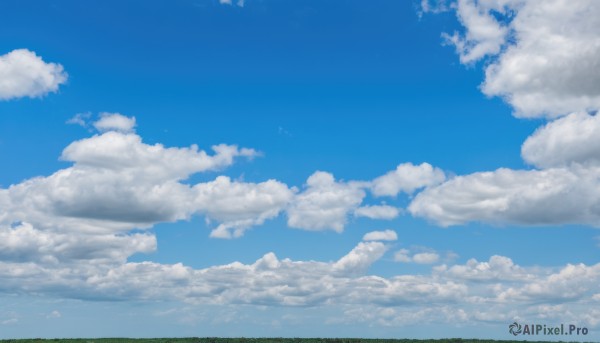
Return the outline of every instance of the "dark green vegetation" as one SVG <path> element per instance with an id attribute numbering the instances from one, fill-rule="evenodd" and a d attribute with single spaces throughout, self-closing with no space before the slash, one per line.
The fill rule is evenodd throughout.
<path id="1" fill-rule="evenodd" d="M 113 338 L 104 338 L 102 339 L 24 339 L 0 340 L 0 343 L 49 343 L 53 342 L 64 343 L 425 343 L 429 342 L 434 343 L 507 343 L 526 342 L 522 340 L 489 340 L 467 339 L 454 338 L 452 339 L 423 340 L 409 339 L 376 339 L 330 338 L 257 338 L 163 338 L 141 339 Z M 526 341 L 529 343 L 541 343 L 549 341 Z"/>

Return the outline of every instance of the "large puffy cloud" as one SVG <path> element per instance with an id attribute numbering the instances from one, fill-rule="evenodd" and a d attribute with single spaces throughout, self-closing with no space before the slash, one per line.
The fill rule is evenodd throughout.
<path id="1" fill-rule="evenodd" d="M 118 114 L 102 113 L 98 121 L 88 124 L 89 116 L 76 117 L 78 123 L 94 127 L 103 132 L 71 143 L 64 149 L 60 159 L 74 164 L 45 177 L 36 177 L 0 190 L 0 224 L 8 225 L 22 221 L 30 223 L 37 229 L 106 234 L 126 232 L 135 228 L 148 228 L 159 222 L 171 222 L 188 219 L 197 214 L 204 215 L 209 222 L 217 222 L 210 236 L 218 238 L 233 238 L 242 236 L 247 229 L 286 212 L 289 226 L 302 229 L 343 231 L 349 215 L 374 219 L 392 219 L 398 216 L 400 209 L 387 205 L 368 205 L 360 207 L 368 190 L 373 188 L 396 192 L 429 185 L 443 173 L 427 164 L 416 166 L 405 164 L 372 182 L 354 181 L 336 181 L 331 173 L 317 172 L 308 178 L 305 188 L 301 191 L 275 180 L 254 183 L 237 181 L 225 176 L 219 176 L 212 181 L 190 184 L 185 182 L 191 175 L 202 172 L 220 170 L 232 164 L 236 158 L 253 158 L 260 154 L 252 149 L 223 144 L 213 146 L 210 154 L 194 145 L 187 147 L 166 147 L 161 144 L 146 144 L 134 131 L 135 119 Z"/>
<path id="2" fill-rule="evenodd" d="M 40 97 L 52 92 L 56 92 L 61 84 L 65 83 L 67 79 L 67 74 L 65 73 L 62 65 L 54 63 L 46 63 L 38 56 L 33 52 L 26 49 L 17 49 L 0 56 L 0 100 L 6 100 L 23 97 Z"/>
<path id="3" fill-rule="evenodd" d="M 440 185 L 428 188 L 416 196 L 407 209 L 414 215 L 428 218 L 443 226 L 456 225 L 472 221 L 529 225 L 582 224 L 597 226 L 600 221 L 600 166 L 600 142 L 597 137 L 600 132 L 600 122 L 597 116 L 582 112 L 577 112 L 553 121 L 535 131 L 522 145 L 522 154 L 524 161 L 540 169 L 524 170 L 516 170 L 504 168 L 488 172 L 479 172 L 453 178 Z"/>
<path id="4" fill-rule="evenodd" d="M 149 145 L 142 142 L 140 137 L 132 133 L 127 134 L 111 131 L 72 143 L 64 150 L 61 159 L 76 163 L 71 167 L 60 170 L 50 176 L 34 178 L 4 190 L 9 202 L 4 216 L 13 221 L 29 221 L 38 226 L 72 227 L 75 231 L 93 228 L 101 231 L 110 230 L 127 230 L 150 225 L 157 222 L 185 219 L 201 209 L 197 208 L 195 189 L 180 182 L 195 172 L 218 169 L 231 164 L 236 156 L 253 156 L 255 151 L 227 145 L 214 146 L 215 155 L 210 155 L 194 146 L 187 148 L 166 148 L 159 144 Z"/>
<path id="5" fill-rule="evenodd" d="M 472 221 L 529 225 L 547 225 L 576 223 L 598 225 L 600 218 L 600 184 L 599 180 L 600 170 L 596 168 L 590 169 L 579 167 L 568 168 L 558 168 L 543 170 L 514 170 L 502 168 L 492 172 L 480 172 L 454 178 L 439 186 L 428 189 L 418 194 L 407 209 L 414 215 L 428 218 L 443 226 L 456 225 Z"/>
<path id="6" fill-rule="evenodd" d="M 200 184 L 193 187 L 195 195 L 195 207 L 210 218 L 221 222 L 217 228 L 212 231 L 211 237 L 224 238 L 240 237 L 248 227 L 262 224 L 266 220 L 277 216 L 280 212 L 292 199 L 294 191 L 281 182 L 274 180 L 270 180 L 260 183 L 252 183 L 232 182 L 229 177 L 221 176 L 214 181 Z"/>
<path id="7" fill-rule="evenodd" d="M 566 1 L 562 0 L 552 0 L 543 2 L 519 0 L 459 0 L 454 7 L 458 17 L 465 29 L 465 33 L 454 33 L 448 40 L 456 46 L 462 62 L 469 63 L 487 56 L 494 56 L 485 71 L 486 77 L 481 89 L 486 95 L 503 97 L 515 110 L 516 115 L 522 117 L 534 117 L 541 116 L 554 117 L 578 111 L 595 110 L 600 109 L 600 65 L 597 57 L 600 53 L 600 38 L 596 32 L 600 24 L 600 4 L 593 0 Z"/>
<path id="8" fill-rule="evenodd" d="M 439 185 L 427 188 L 416 196 L 407 209 L 411 214 L 430 219 L 443 226 L 463 224 L 470 221 L 477 221 L 504 224 L 536 225 L 581 224 L 596 226 L 600 223 L 600 151 L 597 137 L 600 132 L 600 125 L 597 116 L 582 112 L 577 112 L 553 121 L 540 128 L 527 139 L 521 148 L 524 161 L 540 169 L 518 170 L 503 168 L 487 172 L 478 172 L 453 178 Z"/>
<path id="9" fill-rule="evenodd" d="M 384 277 L 369 274 L 369 268 L 383 258 L 390 247 L 382 241 L 396 239 L 394 231 L 371 232 L 349 252 L 334 262 L 280 260 L 274 253 L 268 253 L 253 263 L 246 264 L 238 262 L 198 269 L 179 264 L 163 264 L 152 262 L 126 262 L 130 255 L 155 251 L 157 242 L 153 234 L 130 231 L 164 221 L 184 219 L 194 214 L 202 214 L 219 223 L 213 233 L 214 237 L 233 237 L 241 235 L 247 229 L 287 210 L 289 222 L 296 214 L 299 224 L 309 229 L 343 228 L 347 216 L 359 208 L 372 182 L 336 181 L 331 174 L 320 172 L 313 174 L 301 192 L 275 180 L 253 183 L 237 181 L 225 176 L 193 185 L 181 182 L 195 172 L 224 168 L 237 157 L 251 157 L 255 153 L 232 146 L 217 146 L 213 155 L 194 148 L 166 148 L 161 145 L 147 145 L 135 133 L 109 131 L 71 144 L 63 153 L 62 158 L 75 164 L 46 177 L 34 178 L 0 191 L 0 293 L 40 294 L 80 299 L 178 300 L 197 304 L 273 306 L 339 306 L 353 313 L 365 308 L 372 308 L 373 319 L 392 325 L 410 324 L 412 312 L 434 321 L 457 317 L 461 320 L 489 320 L 487 313 L 492 305 L 497 312 L 510 313 L 511 319 L 522 314 L 541 313 L 540 304 L 555 305 L 591 319 L 594 315 L 577 306 L 578 302 L 592 301 L 600 294 L 598 266 L 570 265 L 558 270 L 520 267 L 507 258 L 495 256 L 487 262 L 468 261 L 466 265 L 437 266 L 430 275 L 402 274 Z M 409 256 L 412 262 L 426 264 L 439 262 L 439 254 L 431 251 L 419 251 Z M 543 293 L 534 280 L 545 280 L 553 286 Z M 439 186 L 429 185 L 425 193 L 445 187 L 455 178 Z M 563 297 L 566 287 L 576 287 L 574 291 Z M 580 175 L 590 172 L 588 168 L 581 168 Z M 443 313 L 443 317 L 428 316 L 432 313 Z M 322 220 L 327 224 L 320 227 L 317 220 Z"/>
<path id="10" fill-rule="evenodd" d="M 523 158 L 526 162 L 539 168 L 564 167 L 574 163 L 589 165 L 596 165 L 600 164 L 600 117 L 583 112 L 577 112 L 551 122 L 540 128 L 523 143 L 522 150 L 522 154 Z"/>
<path id="11" fill-rule="evenodd" d="M 288 225 L 291 227 L 312 230 L 316 230 L 331 229 L 339 232 L 343 231 L 347 218 L 348 213 L 354 210 L 359 206 L 366 195 L 363 189 L 365 185 L 359 182 L 340 182 L 335 180 L 332 174 L 324 172 L 316 172 L 308 178 L 305 189 L 295 197 L 294 201 L 287 210 L 288 220 Z"/>
<path id="12" fill-rule="evenodd" d="M 161 144 L 148 145 L 142 142 L 141 137 L 133 133 L 124 133 L 112 131 L 71 143 L 64 150 L 60 159 L 74 162 L 77 167 L 88 167 L 97 169 L 132 172 L 145 179 L 164 180 L 179 180 L 187 178 L 190 174 L 212 170 L 217 170 L 232 164 L 235 157 L 244 157 L 251 158 L 257 155 L 256 150 L 245 148 L 241 149 L 234 145 L 228 145 L 222 144 L 213 146 L 214 155 L 210 155 L 204 151 L 199 149 L 197 145 L 193 145 L 188 148 L 166 148 Z"/>
<path id="13" fill-rule="evenodd" d="M 487 56 L 492 56 L 486 67 L 486 77 L 481 89 L 485 94 L 503 96 L 513 107 L 517 116 L 558 118 L 541 127 L 524 142 L 521 153 L 524 161 L 537 169 L 515 170 L 503 168 L 494 171 L 474 173 L 453 178 L 441 184 L 429 187 L 415 197 L 408 209 L 413 215 L 428 218 L 443 226 L 462 224 L 471 221 L 528 225 L 583 224 L 598 226 L 600 216 L 598 191 L 600 187 L 598 135 L 600 125 L 594 113 L 600 108 L 600 70 L 596 56 L 600 53 L 600 41 L 595 28 L 600 26 L 600 3 L 593 1 L 570 1 L 552 0 L 541 3 L 521 0 L 458 0 L 453 7 L 465 29 L 464 33 L 456 33 L 448 39 L 456 46 L 463 62 L 472 62 Z"/>

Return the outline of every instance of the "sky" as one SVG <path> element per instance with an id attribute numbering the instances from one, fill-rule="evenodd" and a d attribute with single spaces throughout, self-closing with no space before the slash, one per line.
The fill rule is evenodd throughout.
<path id="1" fill-rule="evenodd" d="M 513 339 L 509 324 L 575 325 L 588 330 L 585 336 L 517 336 L 537 340 L 600 340 L 600 117 L 596 116 L 600 103 L 600 3 L 596 1 L 459 0 L 455 1 L 379 0 L 207 0 L 55 1 L 7 0 L 0 2 L 0 211 L 0 338 L 69 337 L 264 337 L 475 338 Z"/>

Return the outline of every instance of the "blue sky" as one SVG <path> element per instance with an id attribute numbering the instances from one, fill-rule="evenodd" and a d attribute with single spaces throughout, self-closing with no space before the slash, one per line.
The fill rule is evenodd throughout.
<path id="1" fill-rule="evenodd" d="M 2 1 L 0 10 L 0 152 L 5 168 L 0 169 L 0 338 L 36 337 L 301 336 L 418 338 L 445 337 L 513 338 L 506 329 L 509 323 L 575 324 L 591 329 L 585 340 L 597 339 L 600 266 L 598 262 L 600 209 L 600 120 L 594 115 L 600 106 L 597 54 L 600 46 L 593 30 L 600 7 L 592 1 L 435 1 L 294 1 L 247 0 L 243 3 L 211 0 L 147 1 Z"/>

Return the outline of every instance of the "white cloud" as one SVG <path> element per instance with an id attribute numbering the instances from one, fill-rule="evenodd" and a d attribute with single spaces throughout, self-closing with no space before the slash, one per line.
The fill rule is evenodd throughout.
<path id="1" fill-rule="evenodd" d="M 62 65 L 53 63 L 46 63 L 38 56 L 33 52 L 26 49 L 17 49 L 0 56 L 0 100 L 8 100 L 16 98 L 27 97 L 31 98 L 44 96 L 49 93 L 58 91 L 59 86 L 67 81 L 67 75 L 64 71 Z"/>
<path id="2" fill-rule="evenodd" d="M 507 27 L 498 22 L 490 12 L 488 5 L 495 1 L 458 0 L 456 8 L 457 15 L 460 21 L 466 30 L 464 37 L 456 32 L 452 35 L 443 35 L 447 41 L 455 46 L 458 54 L 462 63 L 470 63 L 478 60 L 487 55 L 494 55 L 500 52 L 501 47 L 504 45 L 506 37 L 509 31 Z"/>
<path id="3" fill-rule="evenodd" d="M 531 280 L 534 276 L 521 267 L 515 265 L 510 258 L 502 256 L 495 255 L 490 257 L 489 261 L 485 262 L 479 262 L 474 259 L 469 259 L 465 265 L 455 265 L 449 268 L 444 265 L 437 269 L 438 272 L 447 274 L 457 279 L 463 279 L 476 281 L 480 281 L 484 280 L 489 281 L 496 281 L 500 280 L 504 281 L 517 280 Z"/>
<path id="4" fill-rule="evenodd" d="M 394 260 L 425 264 L 448 263 L 433 268 L 430 274 L 402 273 L 386 277 L 369 274 L 370 268 L 381 259 L 390 247 L 382 241 L 396 241 L 397 235 L 393 230 L 369 232 L 354 248 L 336 261 L 295 261 L 268 253 L 253 263 L 236 262 L 197 269 L 181 264 L 163 264 L 152 262 L 126 262 L 130 255 L 155 251 L 157 244 L 155 235 L 131 230 L 152 226 L 159 222 L 179 220 L 198 214 L 218 222 L 211 235 L 218 237 L 237 237 L 249 228 L 287 211 L 289 221 L 308 229 L 343 228 L 348 215 L 358 210 L 372 182 L 336 181 L 330 173 L 318 172 L 312 175 L 301 192 L 276 180 L 251 183 L 220 176 L 211 181 L 189 184 L 181 182 L 195 173 L 227 167 L 238 157 L 251 157 L 256 154 L 253 150 L 224 145 L 214 147 L 215 154 L 210 155 L 194 146 L 187 148 L 167 148 L 159 144 L 147 145 L 134 133 L 110 131 L 73 143 L 63 151 L 62 158 L 75 164 L 46 177 L 37 177 L 0 190 L 0 292 L 43 295 L 51 297 L 101 300 L 178 301 L 204 305 L 299 306 L 317 308 L 343 308 L 350 314 L 342 320 L 358 316 L 377 325 L 408 325 L 417 319 L 435 322 L 460 322 L 490 320 L 492 312 L 541 318 L 543 312 L 563 310 L 596 326 L 598 322 L 585 304 L 596 299 L 600 291 L 600 265 L 568 265 L 561 268 L 529 268 L 516 265 L 510 258 L 495 255 L 486 262 L 470 260 L 464 265 L 453 265 L 432 249 L 417 247 L 396 252 Z M 481 212 L 496 220 L 519 220 L 517 208 L 531 199 L 545 199 L 546 203 L 531 205 L 526 210 L 539 205 L 538 216 L 544 216 L 555 196 L 575 207 L 585 203 L 588 208 L 574 214 L 590 221 L 596 220 L 589 207 L 599 192 L 592 187 L 599 173 L 594 168 L 571 167 L 519 172 L 504 170 L 482 176 L 475 174 L 463 177 L 466 187 L 451 188 L 459 177 L 437 186 L 432 184 L 416 197 L 411 207 L 424 193 L 439 202 L 427 203 L 452 220 L 472 220 L 478 211 L 465 211 L 472 203 L 483 202 L 491 196 L 507 200 L 507 211 L 490 210 Z M 586 181 L 570 194 L 566 186 L 582 180 Z M 444 203 L 453 196 L 468 199 L 463 203 Z M 517 190 L 504 186 L 516 184 Z"/>
<path id="5" fill-rule="evenodd" d="M 397 234 L 395 231 L 391 230 L 387 230 L 383 231 L 374 231 L 367 233 L 363 236 L 363 241 L 394 241 L 398 239 Z"/>
<path id="6" fill-rule="evenodd" d="M 440 185 L 428 188 L 416 196 L 408 208 L 411 214 L 430 219 L 443 226 L 463 224 L 470 221 L 476 221 L 506 224 L 535 225 L 582 224 L 597 226 L 600 219 L 600 177 L 600 139 L 600 122 L 597 117 L 583 112 L 578 112 L 555 120 L 540 128 L 526 140 L 522 147 L 522 156 L 526 162 L 542 169 L 526 170 L 515 170 L 503 168 L 489 172 L 480 172 L 453 178 Z"/>
<path id="7" fill-rule="evenodd" d="M 575 166 L 571 168 L 555 168 L 544 170 L 514 170 L 502 168 L 492 172 L 480 172 L 454 178 L 436 187 L 427 189 L 416 196 L 408 208 L 409 212 L 415 216 L 428 218 L 443 226 L 457 225 L 472 221 L 529 225 L 552 225 L 574 223 L 596 225 L 600 219 L 600 184 L 598 180 L 599 168 L 584 168 Z"/>
<path id="8" fill-rule="evenodd" d="M 252 183 L 232 182 L 228 177 L 220 176 L 213 181 L 199 184 L 193 187 L 195 198 L 195 207 L 210 218 L 221 222 L 218 227 L 211 232 L 211 237 L 220 238 L 232 238 L 242 236 L 245 230 L 252 226 L 262 224 L 266 220 L 276 217 L 293 198 L 294 192 L 284 184 L 275 180 L 269 180 L 258 184 Z"/>
<path id="9" fill-rule="evenodd" d="M 410 255 L 409 256 L 410 252 L 408 249 L 399 249 L 394 255 L 394 261 L 399 262 L 405 263 L 409 263 L 412 262 L 412 259 Z"/>
<path id="10" fill-rule="evenodd" d="M 68 120 L 65 122 L 68 124 L 78 125 L 82 127 L 86 127 L 88 125 L 88 121 L 91 117 L 91 112 L 87 112 L 83 113 L 78 113 Z"/>
<path id="11" fill-rule="evenodd" d="M 343 275 L 352 274 L 364 274 L 368 268 L 386 252 L 387 248 L 382 242 L 360 242 L 352 251 L 333 264 L 333 270 L 339 273 L 340 271 Z"/>
<path id="12" fill-rule="evenodd" d="M 371 184 L 371 191 L 376 196 L 396 196 L 401 192 L 411 194 L 417 189 L 441 183 L 445 180 L 445 175 L 443 171 L 437 168 L 432 167 L 430 164 L 426 163 L 416 166 L 411 163 L 405 163 L 397 166 L 395 170 L 388 172 L 388 173 L 373 180 Z"/>
<path id="13" fill-rule="evenodd" d="M 358 243 L 350 252 L 333 262 L 280 260 L 274 253 L 268 253 L 253 263 L 245 264 L 239 262 L 196 269 L 180 264 L 162 264 L 151 262 L 126 262 L 123 258 L 90 260 L 80 257 L 58 263 L 51 263 L 31 257 L 17 259 L 0 255 L 0 292 L 15 292 L 74 299 L 152 301 L 177 300 L 191 304 L 204 305 L 301 306 L 321 309 L 340 306 L 353 313 L 369 308 L 369 315 L 363 320 L 379 325 L 410 325 L 414 319 L 413 312 L 422 312 L 423 320 L 432 322 L 505 321 L 504 317 L 490 317 L 490 309 L 497 313 L 510 313 L 512 317 L 544 318 L 552 308 L 564 310 L 571 317 L 579 317 L 587 323 L 598 325 L 585 303 L 597 299 L 600 292 L 600 266 L 568 265 L 557 270 L 550 268 L 527 268 L 516 265 L 507 257 L 493 255 L 488 262 L 469 261 L 464 265 L 440 266 L 433 269 L 431 275 L 398 274 L 387 278 L 368 274 L 369 268 L 381 258 L 388 248 L 384 243 L 371 241 Z M 35 233 L 43 239 L 28 239 L 28 249 L 10 239 L 21 239 L 29 228 L 24 224 L 16 230 L 4 232 L 15 237 L 2 237 L 3 244 L 32 252 L 65 255 L 61 250 L 63 237 L 52 237 L 55 233 Z M 60 313 L 51 313 L 46 317 L 59 317 Z M 84 251 L 91 247 L 85 245 L 79 250 Z M 443 313 L 443 317 L 436 317 L 433 313 Z M 412 256 L 416 260 L 420 252 Z M 103 246 L 97 242 L 94 247 Z"/>
<path id="14" fill-rule="evenodd" d="M 94 169 L 135 174 L 136 179 L 141 178 L 141 181 L 158 180 L 177 180 L 186 179 L 189 175 L 200 172 L 220 169 L 231 165 L 236 157 L 252 158 L 258 154 L 252 149 L 243 148 L 241 149 L 234 145 L 221 144 L 213 146 L 214 155 L 210 155 L 199 149 L 197 145 L 184 148 L 166 148 L 161 144 L 150 145 L 143 143 L 141 137 L 135 134 L 110 131 L 100 135 L 74 142 L 65 148 L 61 156 L 61 160 L 75 162 L 76 167 L 87 170 Z"/>
<path id="15" fill-rule="evenodd" d="M 149 227 L 159 222 L 167 222 L 185 219 L 196 213 L 207 215 L 210 219 L 223 220 L 224 225 L 244 229 L 276 215 L 291 196 L 291 191 L 284 185 L 273 180 L 257 184 L 234 182 L 221 178 L 211 182 L 189 185 L 181 182 L 194 173 L 219 169 L 231 165 L 236 157 L 252 157 L 257 154 L 254 150 L 223 144 L 212 147 L 216 154 L 210 155 L 194 146 L 187 148 L 167 148 L 159 144 L 151 145 L 143 143 L 140 137 L 132 133 L 110 131 L 100 135 L 74 142 L 64 149 L 61 159 L 74 162 L 73 166 L 58 171 L 47 177 L 38 177 L 0 190 L 0 225 L 10 226 L 15 222 L 27 222 L 42 233 L 50 230 L 67 233 L 80 232 L 108 234 Z"/>
<path id="16" fill-rule="evenodd" d="M 429 219 L 443 226 L 458 225 L 473 221 L 502 224 L 539 225 L 574 224 L 598 225 L 600 217 L 599 177 L 600 173 L 599 122 L 594 114 L 600 107 L 600 72 L 598 56 L 600 52 L 600 39 L 595 28 L 600 26 L 600 2 L 587 0 L 570 2 L 558 0 L 540 2 L 519 0 L 459 0 L 451 6 L 438 8 L 455 10 L 465 32 L 446 37 L 455 45 L 463 63 L 469 63 L 489 57 L 485 67 L 485 80 L 481 88 L 486 95 L 503 97 L 513 108 L 517 117 L 560 117 L 540 128 L 524 142 L 521 153 L 524 161 L 538 169 L 526 170 L 514 170 L 505 168 L 455 177 L 439 185 L 430 186 L 416 196 L 407 209 L 411 214 Z M 422 6 L 427 13 L 429 1 Z"/>
<path id="17" fill-rule="evenodd" d="M 128 117 L 118 113 L 112 113 L 102 112 L 98 120 L 93 123 L 93 125 L 97 130 L 101 132 L 112 131 L 117 131 L 125 133 L 128 133 L 133 131 L 136 125 L 136 121 L 135 117 Z"/>
<path id="18" fill-rule="evenodd" d="M 589 266 L 582 264 L 568 264 L 557 272 L 541 277 L 538 275 L 529 278 L 533 281 L 517 286 L 507 286 L 498 294 L 498 298 L 502 300 L 509 301 L 523 300 L 528 301 L 543 301 L 552 303 L 556 303 L 586 299 L 593 300 L 594 294 L 599 290 L 598 283 L 600 280 L 600 264 Z"/>
<path id="19" fill-rule="evenodd" d="M 489 55 L 494 57 L 484 71 L 486 75 L 482 90 L 486 95 L 503 97 L 515 110 L 515 115 L 521 117 L 554 117 L 574 112 L 600 109 L 600 69 L 597 57 L 600 53 L 600 40 L 596 28 L 600 26 L 600 4 L 593 0 L 570 1 L 552 0 L 542 2 L 518 0 L 493 0 L 489 1 L 459 0 L 456 7 L 457 16 L 465 28 L 465 33 L 449 36 L 449 41 L 455 45 L 463 63 L 473 62 Z"/>
<path id="20" fill-rule="evenodd" d="M 95 125 L 100 129 L 109 131 L 70 143 L 62 152 L 61 160 L 75 163 L 70 167 L 59 170 L 50 176 L 33 178 L 0 191 L 0 224 L 9 227 L 15 222 L 27 222 L 35 230 L 53 230 L 59 232 L 82 232 L 111 235 L 126 232 L 135 228 L 148 228 L 160 222 L 171 222 L 188 219 L 197 214 L 204 215 L 209 223 L 217 222 L 210 236 L 218 238 L 234 238 L 242 236 L 246 230 L 278 216 L 284 210 L 287 214 L 289 226 L 311 230 L 333 229 L 341 233 L 350 214 L 372 218 L 391 219 L 398 215 L 399 209 L 386 205 L 360 206 L 370 183 L 353 181 L 348 182 L 336 181 L 330 173 L 317 172 L 308 178 L 306 186 L 301 192 L 276 180 L 253 183 L 233 181 L 228 177 L 220 176 L 211 181 L 189 184 L 183 182 L 196 173 L 221 169 L 231 165 L 237 157 L 252 158 L 259 155 L 256 150 L 223 144 L 212 146 L 213 154 L 209 154 L 194 145 L 187 147 L 165 147 L 160 144 L 148 145 L 139 136 L 131 131 L 135 124 L 135 119 L 113 114 L 104 114 Z M 75 116 L 74 122 L 87 124 L 84 118 Z"/>
<path id="21" fill-rule="evenodd" d="M 423 252 L 425 253 L 419 253 L 415 254 L 412 258 L 415 263 L 422 264 L 433 264 L 438 262 L 440 258 L 438 254 L 437 253 L 427 252 Z"/>
<path id="22" fill-rule="evenodd" d="M 522 154 L 523 158 L 526 162 L 539 168 L 562 167 L 568 166 L 573 163 L 577 163 L 589 165 L 600 165 L 600 116 L 593 116 L 583 112 L 577 112 L 553 121 L 538 129 L 534 134 L 527 138 L 522 147 Z"/>
<path id="23" fill-rule="evenodd" d="M 600 219 L 600 139 L 600 122 L 596 116 L 581 111 L 555 120 L 541 127 L 526 140 L 522 147 L 522 154 L 524 161 L 540 169 L 518 170 L 503 168 L 488 172 L 481 172 L 455 177 L 439 185 L 430 187 L 418 194 L 408 206 L 408 210 L 412 215 L 427 218 L 443 226 L 458 225 L 473 221 L 501 224 L 540 225 L 581 224 L 597 226 Z"/>
<path id="24" fill-rule="evenodd" d="M 363 206 L 358 208 L 354 211 L 354 215 L 358 217 L 366 217 L 372 219 L 377 219 L 390 220 L 395 218 L 399 216 L 400 212 L 398 208 L 392 206 L 386 205 L 373 205 L 369 206 Z"/>
<path id="25" fill-rule="evenodd" d="M 394 255 L 394 261 L 404 263 L 430 264 L 434 264 L 440 261 L 440 256 L 437 252 L 430 250 L 432 249 L 427 249 L 428 251 L 413 253 L 408 249 L 399 249 Z"/>
<path id="26" fill-rule="evenodd" d="M 148 234 L 135 234 L 123 235 L 107 234 L 63 233 L 50 230 L 38 230 L 28 223 L 22 223 L 14 227 L 0 226 L 0 261 L 33 262 L 44 265 L 69 264 L 78 261 L 84 261 L 101 264 L 124 263 L 128 257 L 136 253 L 147 253 L 155 251 L 157 245 L 155 236 Z"/>
<path id="27" fill-rule="evenodd" d="M 362 183 L 352 182 L 336 182 L 332 174 L 318 171 L 308 178 L 305 189 L 297 195 L 287 210 L 288 224 L 290 227 L 310 230 L 320 230 L 331 229 L 337 232 L 342 232 L 347 221 L 347 215 L 358 207 L 365 196 Z"/>

